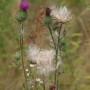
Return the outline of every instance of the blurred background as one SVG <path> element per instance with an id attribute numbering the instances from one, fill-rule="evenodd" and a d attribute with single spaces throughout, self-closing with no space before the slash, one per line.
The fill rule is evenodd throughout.
<path id="1" fill-rule="evenodd" d="M 64 73 L 60 75 L 60 90 L 90 90 L 90 0 L 29 0 L 31 5 L 28 11 L 28 18 L 25 22 L 25 28 L 26 32 L 29 32 L 33 26 L 33 23 L 41 7 L 45 7 L 53 5 L 57 5 L 59 6 L 64 5 L 68 7 L 72 12 L 73 16 L 74 16 L 73 19 L 67 27 L 67 46 L 65 50 L 65 53 L 63 54 L 62 55 Z M 17 38 L 17 33 L 19 33 L 20 27 L 19 28 L 19 24 L 15 19 L 15 15 L 19 9 L 19 6 L 20 0 L 1 0 L 0 5 L 0 90 L 22 90 L 22 84 L 23 86 L 22 77 L 22 72 L 15 63 L 16 63 L 15 60 L 14 56 L 19 46 L 18 47 Z M 26 38 L 26 46 L 29 42 Z"/>

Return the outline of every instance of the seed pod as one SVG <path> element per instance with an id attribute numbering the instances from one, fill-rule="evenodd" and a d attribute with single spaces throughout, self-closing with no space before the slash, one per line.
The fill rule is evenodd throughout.
<path id="1" fill-rule="evenodd" d="M 66 45 L 66 39 L 64 38 L 63 37 L 60 41 L 61 45 L 64 46 Z"/>
<path id="2" fill-rule="evenodd" d="M 23 10 L 19 11 L 16 15 L 16 20 L 20 22 L 22 22 L 26 20 L 27 18 L 27 11 L 24 11 Z"/>
<path id="3" fill-rule="evenodd" d="M 17 61 L 20 60 L 20 54 L 16 52 L 15 57 L 15 58 Z"/>

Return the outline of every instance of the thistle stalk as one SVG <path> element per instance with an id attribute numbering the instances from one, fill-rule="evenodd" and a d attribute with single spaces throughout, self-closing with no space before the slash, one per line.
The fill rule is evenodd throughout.
<path id="1" fill-rule="evenodd" d="M 62 23 L 61 22 L 60 28 L 58 32 L 58 39 L 56 51 L 56 67 L 57 65 L 58 59 L 59 49 L 59 45 L 61 38 L 60 40 L 60 35 L 62 27 Z M 57 75 L 58 70 L 55 70 L 55 83 L 57 87 L 57 90 L 58 90 L 58 86 Z"/>
<path id="2" fill-rule="evenodd" d="M 25 79 L 26 79 L 26 74 L 24 65 L 23 54 L 23 23 L 21 23 L 21 27 L 20 36 L 20 43 L 21 55 L 22 66 Z"/>
<path id="3" fill-rule="evenodd" d="M 48 24 L 47 28 L 48 27 L 51 37 L 52 38 L 55 50 L 56 50 L 56 45 L 53 35 L 51 28 L 50 28 Z"/>
<path id="4" fill-rule="evenodd" d="M 46 85 L 45 80 L 45 76 L 43 74 L 43 90 L 46 90 Z"/>
<path id="5" fill-rule="evenodd" d="M 58 40 L 57 44 L 55 43 L 54 36 L 53 36 L 51 28 L 48 26 L 47 26 L 50 32 L 51 37 L 53 41 L 55 52 L 56 50 L 56 57 L 55 58 L 56 62 L 56 66 L 54 67 L 57 67 L 58 58 L 59 50 L 59 45 L 61 38 L 60 40 L 60 35 L 62 27 L 63 24 L 61 22 L 60 29 L 58 31 Z M 55 70 L 55 75 L 54 79 L 55 79 L 54 83 L 57 87 L 57 90 L 58 90 L 58 86 L 57 75 L 57 70 Z"/>
<path id="6" fill-rule="evenodd" d="M 21 57 L 21 62 L 24 75 L 25 81 L 25 82 L 27 89 L 28 90 L 27 80 L 26 73 L 25 69 L 23 56 L 24 55 L 23 44 L 24 46 L 23 35 L 23 31 L 24 33 L 23 28 L 23 23 L 21 21 L 21 25 L 20 38 L 20 45 Z"/>
<path id="7" fill-rule="evenodd" d="M 36 77 L 37 79 L 37 66 L 35 66 L 35 70 L 34 73 L 35 71 L 34 76 L 34 85 L 35 87 L 34 86 L 35 90 L 37 90 Z"/>

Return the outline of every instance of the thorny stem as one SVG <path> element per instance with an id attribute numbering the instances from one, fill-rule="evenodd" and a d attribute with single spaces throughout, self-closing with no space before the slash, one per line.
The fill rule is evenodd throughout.
<path id="1" fill-rule="evenodd" d="M 23 51 L 23 23 L 21 23 L 21 27 L 20 36 L 20 43 L 21 55 L 22 67 L 25 79 L 25 82 L 27 86 L 27 79 L 25 70 L 23 57 L 24 52 Z M 28 85 L 27 88 L 28 90 Z"/>
<path id="2" fill-rule="evenodd" d="M 59 43 L 62 38 L 60 38 L 60 35 L 62 27 L 63 24 L 61 22 L 60 28 L 58 32 L 58 41 L 56 45 L 52 32 L 51 27 L 50 29 L 49 25 L 47 26 L 50 32 L 51 37 L 53 41 L 55 52 L 56 50 L 56 57 L 55 58 L 56 62 L 56 66 L 55 67 L 57 66 L 58 56 L 59 44 Z M 57 90 L 58 90 L 58 86 L 57 75 L 57 70 L 55 70 L 55 82 L 54 82 L 56 86 L 57 84 Z"/>
<path id="3" fill-rule="evenodd" d="M 60 40 L 60 35 L 62 27 L 62 23 L 61 22 L 60 28 L 58 32 L 59 36 L 58 34 L 58 39 L 56 52 L 56 64 L 57 66 L 58 56 L 59 45 L 61 38 Z"/>
<path id="4" fill-rule="evenodd" d="M 37 90 L 36 79 L 37 75 L 36 71 L 37 73 L 37 66 L 35 66 L 35 70 L 34 77 L 34 82 L 35 90 Z"/>
<path id="5" fill-rule="evenodd" d="M 43 90 L 46 90 L 46 85 L 45 80 L 45 76 L 43 74 Z"/>
<path id="6" fill-rule="evenodd" d="M 58 39 L 56 51 L 56 67 L 57 65 L 58 57 L 59 45 L 60 39 L 60 35 L 62 27 L 62 23 L 61 22 L 60 28 L 58 32 Z M 57 77 L 57 70 L 55 70 L 55 83 L 57 86 L 57 90 L 58 90 Z"/>
<path id="7" fill-rule="evenodd" d="M 57 75 L 57 90 L 58 90 L 59 86 L 59 72 Z M 60 65 L 59 68 L 57 69 L 60 69 Z"/>
<path id="8" fill-rule="evenodd" d="M 53 41 L 54 47 L 56 50 L 56 46 L 55 41 L 53 36 L 52 31 L 49 25 L 47 26 L 50 32 L 51 37 Z"/>

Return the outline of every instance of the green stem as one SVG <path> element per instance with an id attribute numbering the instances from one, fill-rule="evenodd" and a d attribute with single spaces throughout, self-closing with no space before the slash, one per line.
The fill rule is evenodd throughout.
<path id="1" fill-rule="evenodd" d="M 20 38 L 20 44 L 21 52 L 21 56 L 22 66 L 24 74 L 25 80 L 26 78 L 26 74 L 24 65 L 23 54 L 23 23 L 21 23 L 21 31 L 20 35 L 21 33 Z"/>
<path id="2" fill-rule="evenodd" d="M 20 36 L 20 45 L 21 55 L 22 67 L 25 79 L 25 82 L 27 89 L 28 90 L 27 81 L 26 73 L 24 64 L 23 55 L 24 54 L 23 47 L 24 42 L 23 39 L 23 23 L 21 23 L 21 27 Z"/>
<path id="3" fill-rule="evenodd" d="M 35 70 L 34 77 L 34 82 L 35 90 L 37 90 L 36 77 L 37 79 L 37 66 L 35 66 Z"/>
<path id="4" fill-rule="evenodd" d="M 53 41 L 54 47 L 56 50 L 56 46 L 55 42 L 52 31 L 50 27 L 49 28 L 49 24 L 47 27 L 48 27 L 51 37 Z"/>
<path id="5" fill-rule="evenodd" d="M 56 51 L 56 67 L 57 65 L 58 57 L 59 45 L 60 39 L 60 35 L 62 27 L 62 23 L 61 22 L 60 28 L 58 32 L 58 39 Z M 55 70 L 55 84 L 58 85 L 57 82 L 57 70 Z M 57 85 L 57 90 L 58 90 L 58 86 Z"/>
<path id="6" fill-rule="evenodd" d="M 48 26 L 47 26 L 50 32 L 51 37 L 53 41 L 55 52 L 56 50 L 56 54 L 55 61 L 56 59 L 56 64 L 55 69 L 57 66 L 58 57 L 59 47 L 59 43 L 61 39 L 60 40 L 60 35 L 62 27 L 63 24 L 61 22 L 60 28 L 58 32 L 58 41 L 56 45 L 52 32 L 51 28 Z M 58 90 L 58 86 L 57 75 L 57 70 L 55 70 L 55 82 L 54 82 L 56 86 L 57 84 L 57 90 Z"/>
<path id="7" fill-rule="evenodd" d="M 45 80 L 45 76 L 43 74 L 43 90 L 46 90 L 46 85 Z"/>
<path id="8" fill-rule="evenodd" d="M 60 29 L 58 32 L 59 36 L 58 34 L 58 39 L 56 51 L 56 64 L 57 66 L 58 56 L 59 45 L 61 38 L 60 40 L 60 35 L 62 27 L 62 23 L 61 22 Z"/>

